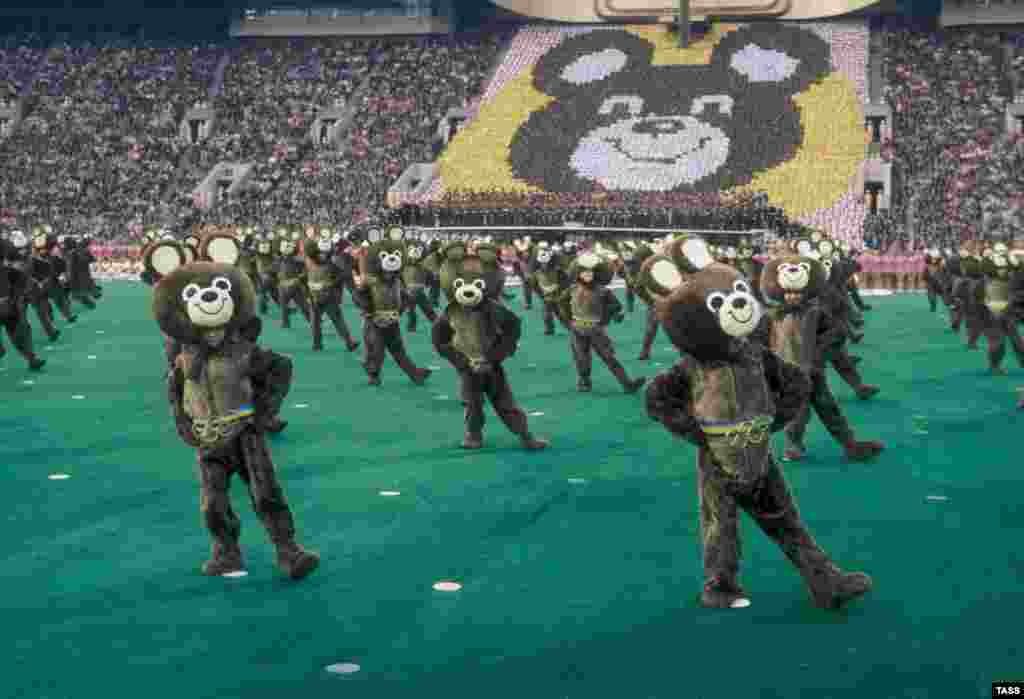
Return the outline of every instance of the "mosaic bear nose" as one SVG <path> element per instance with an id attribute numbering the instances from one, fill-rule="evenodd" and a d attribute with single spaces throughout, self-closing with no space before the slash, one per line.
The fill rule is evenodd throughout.
<path id="1" fill-rule="evenodd" d="M 740 297 L 733 300 L 732 303 L 733 308 L 739 310 L 743 309 L 747 306 L 748 302 L 746 298 Z"/>
<path id="2" fill-rule="evenodd" d="M 213 303 L 219 299 L 219 294 L 215 291 L 209 290 L 204 292 L 201 296 L 201 300 L 206 303 Z"/>
<path id="3" fill-rule="evenodd" d="M 673 133 L 684 130 L 685 126 L 673 119 L 649 119 L 633 125 L 633 133 L 661 135 L 662 134 Z"/>

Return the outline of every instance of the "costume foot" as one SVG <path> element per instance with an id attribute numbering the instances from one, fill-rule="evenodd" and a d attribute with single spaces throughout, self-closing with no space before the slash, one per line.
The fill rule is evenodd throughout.
<path id="1" fill-rule="evenodd" d="M 68 323 L 73 323 L 77 321 L 78 317 L 77 315 L 71 315 L 66 319 Z"/>
<path id="2" fill-rule="evenodd" d="M 1007 375 L 1007 370 L 1000 366 L 993 366 L 989 368 L 991 374 L 997 376 L 1003 376 Z"/>
<path id="3" fill-rule="evenodd" d="M 461 446 L 464 449 L 478 449 L 482 448 L 482 434 L 476 433 L 471 433 L 467 432 Z"/>
<path id="4" fill-rule="evenodd" d="M 360 345 L 359 341 L 348 340 L 346 343 L 347 350 L 351 352 L 356 350 Z"/>
<path id="5" fill-rule="evenodd" d="M 640 377 L 635 379 L 628 382 L 624 387 L 624 389 L 627 394 L 631 394 L 635 393 L 644 385 L 646 381 L 646 377 Z"/>
<path id="6" fill-rule="evenodd" d="M 60 330 L 55 329 L 53 333 L 52 334 L 48 336 L 49 341 L 51 342 L 55 342 L 60 336 Z"/>
<path id="7" fill-rule="evenodd" d="M 299 580 L 304 578 L 314 571 L 318 567 L 320 559 L 318 555 L 314 553 L 305 551 L 301 546 L 296 546 L 294 551 L 279 553 L 277 562 L 280 569 L 289 577 L 294 580 Z"/>
<path id="8" fill-rule="evenodd" d="M 321 344 L 314 344 L 312 348 L 312 351 L 323 351 L 323 345 Z"/>
<path id="9" fill-rule="evenodd" d="M 856 388 L 857 397 L 862 400 L 867 400 L 879 393 L 880 387 L 874 385 L 864 384 Z"/>
<path id="10" fill-rule="evenodd" d="M 524 306 L 525 310 L 532 310 L 532 305 L 527 304 L 527 305 Z"/>
<path id="11" fill-rule="evenodd" d="M 850 336 L 851 343 L 858 344 L 862 341 L 864 337 L 864 333 L 855 333 Z"/>
<path id="12" fill-rule="evenodd" d="M 422 368 L 417 370 L 415 376 L 412 380 L 417 385 L 424 385 L 428 377 L 432 374 L 432 370 Z"/>
<path id="13" fill-rule="evenodd" d="M 278 416 L 275 416 L 268 421 L 266 428 L 268 432 L 276 434 L 281 432 L 288 426 L 288 422 L 279 418 Z"/>
<path id="14" fill-rule="evenodd" d="M 226 555 L 222 556 L 216 556 L 205 562 L 202 566 L 202 571 L 204 575 L 211 576 L 220 576 L 232 572 L 244 570 L 244 564 L 241 555 Z"/>
<path id="15" fill-rule="evenodd" d="M 651 356 L 649 352 L 643 352 L 636 358 L 639 360 L 643 361 L 650 360 Z"/>
<path id="16" fill-rule="evenodd" d="M 978 345 L 975 341 L 975 343 L 968 343 L 965 347 L 969 350 L 975 350 L 979 349 Z"/>
<path id="17" fill-rule="evenodd" d="M 535 438 L 532 434 L 528 433 L 521 437 L 521 443 L 524 449 L 529 450 L 544 450 L 549 444 L 549 442 L 545 440 Z"/>
<path id="18" fill-rule="evenodd" d="M 864 595 L 873 588 L 872 579 L 866 574 L 859 572 L 855 573 L 841 573 L 834 577 L 827 589 L 812 591 L 812 599 L 815 606 L 824 609 L 839 609 L 849 602 Z"/>
<path id="19" fill-rule="evenodd" d="M 379 375 L 369 375 L 368 380 L 368 384 L 372 386 L 381 386 L 381 381 Z"/>
<path id="20" fill-rule="evenodd" d="M 591 392 L 592 388 L 592 383 L 588 380 L 579 380 L 577 386 L 577 390 L 580 392 Z"/>
<path id="21" fill-rule="evenodd" d="M 849 359 L 850 359 L 851 364 L 855 366 L 860 364 L 863 360 L 863 358 L 859 356 L 854 355 L 850 355 Z"/>
<path id="22" fill-rule="evenodd" d="M 844 445 L 847 458 L 851 461 L 858 462 L 862 462 L 870 460 L 876 457 L 883 451 L 885 447 L 883 443 L 875 441 L 852 441 Z"/>
<path id="23" fill-rule="evenodd" d="M 545 330 L 543 334 L 546 336 L 552 336 L 555 334 L 554 331 L 555 330 Z"/>
<path id="24" fill-rule="evenodd" d="M 867 311 L 869 311 L 873 310 L 873 306 L 868 304 L 864 304 L 862 308 L 862 310 Z"/>
<path id="25" fill-rule="evenodd" d="M 806 454 L 804 450 L 792 447 L 784 449 L 783 460 L 789 462 L 801 461 L 805 458 Z"/>
<path id="26" fill-rule="evenodd" d="M 750 607 L 750 600 L 740 586 L 736 584 L 731 584 L 716 580 L 706 583 L 700 599 L 701 605 L 707 608 L 722 609 Z"/>
<path id="27" fill-rule="evenodd" d="M 33 357 L 29 362 L 29 369 L 33 371 L 38 371 L 46 364 L 46 360 L 42 359 L 38 357 Z"/>

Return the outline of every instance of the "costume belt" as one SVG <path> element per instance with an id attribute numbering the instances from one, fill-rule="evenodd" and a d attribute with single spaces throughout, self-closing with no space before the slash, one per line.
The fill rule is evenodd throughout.
<path id="1" fill-rule="evenodd" d="M 558 290 L 558 285 L 550 285 L 540 284 L 540 287 L 543 294 L 546 295 L 550 294 Z"/>
<path id="2" fill-rule="evenodd" d="M 251 406 L 244 406 L 234 412 L 224 416 L 207 418 L 192 418 L 192 431 L 200 445 L 207 448 L 216 447 L 230 440 L 242 432 L 252 421 L 255 411 Z"/>
<path id="3" fill-rule="evenodd" d="M 372 313 L 370 317 L 375 326 L 383 328 L 398 323 L 400 318 L 400 311 L 380 311 Z"/>
<path id="4" fill-rule="evenodd" d="M 322 282 L 309 282 L 309 288 L 311 292 L 318 292 L 332 288 L 335 284 L 329 281 Z"/>
<path id="5" fill-rule="evenodd" d="M 293 278 L 291 279 L 281 279 L 278 284 L 280 288 L 285 289 L 289 289 L 298 284 L 301 280 L 297 278 Z"/>
<path id="6" fill-rule="evenodd" d="M 424 289 L 427 285 L 420 283 L 413 283 L 407 285 L 407 289 L 412 292 L 416 292 Z"/>
<path id="7" fill-rule="evenodd" d="M 573 316 L 573 322 L 576 327 L 582 330 L 590 330 L 600 325 L 600 321 L 595 319 L 579 318 Z"/>
<path id="8" fill-rule="evenodd" d="M 701 428 L 705 435 L 711 439 L 726 439 L 734 447 L 746 447 L 764 444 L 770 436 L 770 428 L 774 421 L 773 417 L 761 415 L 744 421 L 727 421 L 723 422 L 709 421 L 701 421 Z"/>
<path id="9" fill-rule="evenodd" d="M 1009 302 L 1005 301 L 990 301 L 985 304 L 989 311 L 998 317 L 1005 313 L 1005 312 L 1009 306 Z"/>
<path id="10" fill-rule="evenodd" d="M 472 370 L 476 372 L 480 371 L 482 368 L 489 364 L 486 358 L 482 357 L 467 357 L 469 365 Z"/>

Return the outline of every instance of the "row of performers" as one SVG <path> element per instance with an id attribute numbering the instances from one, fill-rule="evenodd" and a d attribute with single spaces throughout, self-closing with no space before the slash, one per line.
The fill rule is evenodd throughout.
<path id="1" fill-rule="evenodd" d="M 78 319 L 72 306 L 73 301 L 92 309 L 103 292 L 93 277 L 91 267 L 95 260 L 90 248 L 90 236 L 58 236 L 50 225 L 44 224 L 33 228 L 30 235 L 17 229 L 2 233 L 0 239 L 0 320 L 11 343 L 27 362 L 30 369 L 37 372 L 46 362 L 36 354 L 28 309 L 32 308 L 43 332 L 52 343 L 61 334 L 55 323 L 57 314 L 70 324 Z M 7 353 L 0 334 L 0 358 Z"/>
<path id="2" fill-rule="evenodd" d="M 432 323 L 435 345 L 448 333 L 460 306 L 451 305 L 439 315 L 429 290 L 445 287 L 443 271 L 451 247 L 393 226 L 384 230 L 372 228 L 343 235 L 321 228 L 316 238 L 303 237 L 301 230 L 280 231 L 273 237 L 216 233 L 179 242 L 155 235 L 145 246 L 143 280 L 152 285 L 162 277 L 161 269 L 196 260 L 215 260 L 238 267 L 252 283 L 256 293 L 258 312 L 265 314 L 271 301 L 280 305 L 282 327 L 290 327 L 291 305 L 295 305 L 312 326 L 313 350 L 323 350 L 322 318 L 326 314 L 351 352 L 359 346 L 342 313 L 341 304 L 346 288 L 363 316 L 364 365 L 370 385 L 379 385 L 387 353 L 414 383 L 422 385 L 432 373 L 409 357 L 402 336 L 400 318 L 406 313 L 410 330 L 415 330 L 417 309 Z M 640 359 L 649 359 L 659 325 L 653 297 L 647 293 L 641 275 L 644 264 L 678 236 L 652 241 L 591 242 L 580 246 L 516 239 L 516 272 L 523 278 L 523 303 L 530 309 L 536 294 L 542 307 L 545 335 L 554 335 L 556 321 L 568 331 L 579 392 L 591 392 L 594 353 L 629 394 L 643 387 L 645 378 L 631 378 L 618 358 L 607 325 L 625 320 L 623 305 L 608 287 L 617 272 L 626 280 L 626 310 L 633 312 L 638 297 L 648 308 Z M 865 401 L 878 393 L 879 387 L 865 382 L 858 366 L 862 358 L 850 354 L 847 345 L 863 340 L 863 302 L 851 281 L 857 272 L 856 258 L 842 245 L 817 232 L 807 238 L 780 244 L 776 254 L 796 253 L 816 259 L 824 275 L 813 298 L 822 311 L 813 342 L 821 345 L 822 367 L 829 366 Z M 449 290 L 450 299 L 491 300 L 504 310 L 509 302 L 500 252 L 487 238 L 459 242 L 473 256 L 483 249 L 494 253 L 495 276 Z M 810 404 L 850 456 L 856 458 L 862 452 L 825 383 Z M 711 261 L 732 265 L 749 280 L 761 280 L 763 267 L 751 245 L 735 248 L 707 246 Z M 496 410 L 517 434 L 528 434 L 514 403 L 497 400 Z M 793 461 L 805 458 L 804 428 L 793 425 L 784 456 Z M 483 416 L 481 402 L 468 417 L 465 447 L 478 447 Z M 165 338 L 169 363 L 179 350 L 173 339 Z M 771 304 L 754 282 L 750 288 L 758 302 Z M 519 339 L 519 320 L 508 316 L 515 329 L 504 333 Z M 285 423 L 275 416 L 274 429 L 282 429 Z"/>
<path id="3" fill-rule="evenodd" d="M 787 438 L 786 456 L 798 459 L 803 453 L 803 435 L 813 410 L 854 461 L 870 460 L 884 450 L 882 443 L 858 440 L 829 389 L 825 369 L 840 355 L 859 320 L 852 312 L 841 268 L 847 263 L 825 236 L 795 241 L 774 251 L 755 278 L 714 259 L 704 240 L 685 234 L 659 243 L 630 278 L 632 292 L 654 309 L 654 317 L 682 357 L 677 364 L 654 379 L 646 392 L 646 413 L 673 434 L 697 445 L 705 576 L 701 602 L 707 607 L 732 608 L 750 604 L 739 582 L 738 509 L 745 509 L 769 537 L 776 541 L 803 577 L 815 606 L 837 608 L 872 588 L 868 575 L 843 572 L 814 541 L 800 517 L 780 468 L 774 462 L 768 435 L 783 429 Z M 211 536 L 213 553 L 202 569 L 208 575 L 225 574 L 243 567 L 239 520 L 231 508 L 228 486 L 231 475 L 238 472 L 249 486 L 252 503 L 276 550 L 279 567 L 292 578 L 303 578 L 318 566 L 319 556 L 296 543 L 295 522 L 276 475 L 265 435 L 288 393 L 294 368 L 290 359 L 259 346 L 258 281 L 243 268 L 243 245 L 233 238 L 214 235 L 200 240 L 191 263 L 179 242 L 159 240 L 147 246 L 147 276 L 154 284 L 153 315 L 164 335 L 178 345 L 168 373 L 168 394 L 179 437 L 197 451 L 201 477 L 203 520 Z M 482 445 L 483 401 L 489 398 L 500 418 L 529 450 L 547 446 L 530 433 L 525 415 L 515 401 L 505 367 L 521 341 L 521 321 L 506 303 L 499 251 L 487 242 L 452 242 L 431 253 L 438 256 L 440 285 L 449 302 L 432 324 L 432 347 L 458 371 L 465 412 L 465 449 Z M 379 369 L 370 348 L 401 348 L 400 315 L 408 292 L 401 279 L 411 244 L 399 228 L 370 234 L 354 260 L 352 296 L 363 312 L 367 370 L 372 380 Z M 574 254 L 565 269 L 563 292 L 554 297 L 543 281 L 536 283 L 546 308 L 569 330 L 583 387 L 583 353 L 602 347 L 615 358 L 607 324 L 623 317 L 622 306 L 608 288 L 614 274 L 610 251 L 597 245 Z M 305 243 L 307 260 L 322 266 L 335 254 L 337 242 L 327 237 Z M 537 269 L 547 269 L 560 251 L 538 244 Z M 627 391 L 637 391 L 643 380 L 625 380 Z M 414 370 L 413 380 L 425 380 L 425 370 Z M 321 277 L 307 273 L 311 290 Z"/>
<path id="4" fill-rule="evenodd" d="M 966 328 L 967 349 L 978 349 L 978 341 L 983 334 L 988 342 L 988 362 L 991 373 L 1004 376 L 1006 372 L 1002 365 L 1008 340 L 1020 366 L 1024 367 L 1024 344 L 1017 324 L 1024 319 L 1024 248 L 1010 249 L 1004 242 L 970 241 L 956 251 L 927 250 L 925 258 L 925 277 L 927 297 L 931 310 L 935 312 L 939 299 L 949 309 L 950 329 L 958 334 L 962 325 Z M 1018 406 L 1024 408 L 1024 398 Z"/>

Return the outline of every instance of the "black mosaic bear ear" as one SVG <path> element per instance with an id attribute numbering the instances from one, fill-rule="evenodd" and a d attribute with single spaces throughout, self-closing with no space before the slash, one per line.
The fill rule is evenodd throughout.
<path id="1" fill-rule="evenodd" d="M 590 32 L 565 40 L 543 55 L 534 69 L 534 86 L 542 92 L 553 97 L 565 97 L 584 91 L 591 92 L 605 84 L 613 75 L 650 65 L 653 54 L 653 46 L 648 42 L 628 32 L 617 29 L 596 29 Z"/>
<path id="2" fill-rule="evenodd" d="M 831 49 L 828 43 L 809 28 L 772 22 L 748 25 L 725 35 L 714 49 L 710 63 L 715 72 L 728 74 L 731 82 L 736 82 L 741 90 L 756 86 L 773 87 L 790 96 L 800 92 L 832 71 Z"/>

